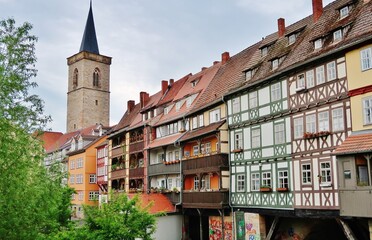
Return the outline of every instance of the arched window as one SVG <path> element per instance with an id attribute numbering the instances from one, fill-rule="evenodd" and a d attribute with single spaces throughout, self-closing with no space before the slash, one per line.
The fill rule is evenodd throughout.
<path id="1" fill-rule="evenodd" d="M 78 85 L 78 69 L 75 68 L 73 75 L 73 88 L 76 88 Z"/>
<path id="2" fill-rule="evenodd" d="M 93 86 L 95 87 L 99 87 L 100 85 L 100 72 L 98 68 L 95 68 L 93 75 Z"/>

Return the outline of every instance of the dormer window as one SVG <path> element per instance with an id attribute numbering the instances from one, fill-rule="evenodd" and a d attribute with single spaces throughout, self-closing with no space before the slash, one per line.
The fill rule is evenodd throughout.
<path id="1" fill-rule="evenodd" d="M 261 57 L 265 57 L 268 53 L 268 47 L 267 46 L 262 48 L 261 49 Z"/>
<path id="2" fill-rule="evenodd" d="M 342 38 L 342 29 L 339 29 L 333 32 L 333 42 L 337 42 L 341 40 Z"/>
<path id="3" fill-rule="evenodd" d="M 292 34 L 288 36 L 288 45 L 289 45 L 293 44 L 296 40 L 296 34 Z"/>
<path id="4" fill-rule="evenodd" d="M 273 70 L 277 69 L 279 65 L 279 59 L 278 58 L 271 61 L 272 69 Z"/>
<path id="5" fill-rule="evenodd" d="M 191 81 L 191 86 L 194 87 L 198 84 L 199 80 L 195 80 Z"/>
<path id="6" fill-rule="evenodd" d="M 339 11 L 340 17 L 340 19 L 342 19 L 348 16 L 350 11 L 350 10 L 349 6 L 344 6 L 346 7 L 342 7 Z"/>
<path id="7" fill-rule="evenodd" d="M 314 49 L 318 49 L 322 48 L 323 44 L 323 40 L 320 38 L 314 41 Z"/>

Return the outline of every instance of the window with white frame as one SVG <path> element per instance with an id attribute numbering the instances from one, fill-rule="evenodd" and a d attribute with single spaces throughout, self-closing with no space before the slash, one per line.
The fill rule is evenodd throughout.
<path id="1" fill-rule="evenodd" d="M 307 88 L 314 87 L 315 83 L 314 82 L 314 70 L 310 70 L 306 72 L 306 84 Z"/>
<path id="2" fill-rule="evenodd" d="M 211 152 L 211 144 L 212 143 L 208 142 L 205 144 L 205 148 L 206 154 L 212 153 Z"/>
<path id="3" fill-rule="evenodd" d="M 234 139 L 234 149 L 243 149 L 243 136 L 242 132 L 235 132 Z"/>
<path id="4" fill-rule="evenodd" d="M 158 163 L 163 163 L 161 162 L 165 161 L 165 157 L 164 153 L 158 153 L 157 156 Z"/>
<path id="5" fill-rule="evenodd" d="M 316 118 L 315 114 L 310 114 L 312 115 L 307 115 L 306 118 L 306 132 L 313 133 L 317 132 L 316 131 Z"/>
<path id="6" fill-rule="evenodd" d="M 237 192 L 244 192 L 245 190 L 245 176 L 244 174 L 240 174 L 238 175 L 237 176 Z"/>
<path id="7" fill-rule="evenodd" d="M 98 167 L 97 171 L 97 175 L 100 176 L 106 175 L 105 174 L 105 168 L 103 165 L 102 167 Z"/>
<path id="8" fill-rule="evenodd" d="M 271 172 L 263 172 L 262 175 L 262 186 L 269 187 L 271 187 Z"/>
<path id="9" fill-rule="evenodd" d="M 302 175 L 302 184 L 307 185 L 305 184 L 310 184 L 312 183 L 311 170 L 311 164 L 309 163 L 305 163 L 307 164 L 303 164 L 301 165 Z"/>
<path id="10" fill-rule="evenodd" d="M 363 112 L 364 124 L 366 125 L 368 124 L 372 124 L 372 97 L 370 98 L 363 99 Z"/>
<path id="11" fill-rule="evenodd" d="M 262 48 L 261 49 L 261 56 L 263 57 L 267 55 L 268 51 L 268 47 L 264 47 Z"/>
<path id="12" fill-rule="evenodd" d="M 193 125 L 193 129 L 199 128 L 198 127 L 198 117 L 196 116 L 192 118 Z"/>
<path id="13" fill-rule="evenodd" d="M 75 161 L 74 160 L 70 160 L 70 169 L 75 169 Z"/>
<path id="14" fill-rule="evenodd" d="M 251 132 L 251 147 L 254 148 L 259 148 L 261 145 L 261 134 L 260 129 L 253 129 Z"/>
<path id="15" fill-rule="evenodd" d="M 302 138 L 304 134 L 304 128 L 303 121 L 303 117 L 297 117 L 299 118 L 294 118 L 294 138 L 299 139 L 297 138 Z"/>
<path id="16" fill-rule="evenodd" d="M 82 168 L 83 166 L 83 160 L 84 159 L 80 158 L 78 159 L 77 160 L 77 168 Z"/>
<path id="17" fill-rule="evenodd" d="M 304 89 L 305 87 L 305 75 L 303 74 L 301 74 L 297 76 L 297 80 L 296 82 L 297 88 L 297 90 Z"/>
<path id="18" fill-rule="evenodd" d="M 281 144 L 285 143 L 285 134 L 284 123 L 282 123 L 274 125 L 274 140 L 275 144 Z"/>
<path id="19" fill-rule="evenodd" d="M 274 84 L 270 86 L 271 90 L 271 101 L 277 101 L 281 99 L 281 86 L 280 82 Z"/>
<path id="20" fill-rule="evenodd" d="M 168 178 L 167 181 L 167 186 L 169 190 L 172 190 L 173 188 L 173 179 L 172 178 Z"/>
<path id="21" fill-rule="evenodd" d="M 195 145 L 194 147 L 193 145 L 193 156 L 195 156 L 199 155 L 199 145 Z"/>
<path id="22" fill-rule="evenodd" d="M 278 68 L 279 64 L 279 59 L 277 58 L 278 59 L 273 59 L 271 62 L 272 66 L 272 70 L 274 70 Z"/>
<path id="23" fill-rule="evenodd" d="M 340 19 L 344 18 L 349 15 L 349 9 L 350 11 L 349 6 L 346 6 L 342 8 L 339 10 L 340 15 Z"/>
<path id="24" fill-rule="evenodd" d="M 235 97 L 237 98 L 232 99 L 232 113 L 235 114 L 240 112 L 240 97 Z"/>
<path id="25" fill-rule="evenodd" d="M 180 158 L 179 151 L 174 151 L 174 158 L 175 160 L 179 160 Z"/>
<path id="26" fill-rule="evenodd" d="M 259 191 L 260 189 L 260 174 L 258 173 L 251 173 L 251 191 Z"/>
<path id="27" fill-rule="evenodd" d="M 89 183 L 92 184 L 97 182 L 97 179 L 96 174 L 90 174 L 89 177 Z"/>
<path id="28" fill-rule="evenodd" d="M 76 195 L 77 194 L 73 193 L 71 195 L 71 200 L 75 200 Z"/>
<path id="29" fill-rule="evenodd" d="M 78 199 L 79 201 L 83 201 L 84 199 L 84 192 L 82 191 L 78 191 Z"/>
<path id="30" fill-rule="evenodd" d="M 201 189 L 206 190 L 206 189 L 210 189 L 210 176 L 211 175 L 207 174 L 203 176 L 201 182 Z"/>
<path id="31" fill-rule="evenodd" d="M 289 186 L 288 173 L 289 172 L 285 170 L 283 171 L 278 171 L 278 187 L 281 188 L 288 188 Z"/>
<path id="32" fill-rule="evenodd" d="M 361 59 L 361 70 L 364 71 L 372 68 L 372 48 L 368 48 L 360 51 Z"/>
<path id="33" fill-rule="evenodd" d="M 76 175 L 72 174 L 69 176 L 70 184 L 74 184 L 75 182 L 75 176 Z"/>
<path id="34" fill-rule="evenodd" d="M 293 44 L 296 40 L 296 34 L 292 34 L 288 36 L 288 43 L 289 45 Z"/>
<path id="35" fill-rule="evenodd" d="M 197 96 L 197 94 L 194 94 L 190 96 L 186 99 L 186 107 L 189 108 Z"/>
<path id="36" fill-rule="evenodd" d="M 176 180 L 176 187 L 181 187 L 181 181 L 179 177 L 177 177 Z"/>
<path id="37" fill-rule="evenodd" d="M 324 67 L 325 66 L 320 66 L 316 68 L 316 78 L 317 84 L 321 84 L 325 82 Z"/>
<path id="38" fill-rule="evenodd" d="M 98 200 L 99 194 L 99 192 L 97 191 L 90 191 L 89 194 L 89 201 L 94 201 Z"/>
<path id="39" fill-rule="evenodd" d="M 81 174 L 77 174 L 76 177 L 76 183 L 78 184 L 82 184 L 83 182 L 83 175 Z"/>
<path id="40" fill-rule="evenodd" d="M 199 122 L 199 127 L 203 127 L 204 125 L 204 115 L 202 114 L 198 116 Z"/>
<path id="41" fill-rule="evenodd" d="M 344 123 L 343 108 L 332 109 L 332 130 L 335 131 L 343 131 L 344 129 Z"/>
<path id="42" fill-rule="evenodd" d="M 249 70 L 245 72 L 245 80 L 250 80 L 252 77 L 252 70 Z"/>
<path id="43" fill-rule="evenodd" d="M 322 162 L 321 164 L 320 162 L 321 183 L 327 184 L 331 183 L 331 166 L 330 162 Z"/>
<path id="44" fill-rule="evenodd" d="M 194 179 L 194 190 L 198 190 L 199 188 L 199 180 L 198 176 L 195 176 Z"/>
<path id="45" fill-rule="evenodd" d="M 200 152 L 201 154 L 205 154 L 205 146 L 206 145 L 202 144 L 200 146 Z"/>
<path id="46" fill-rule="evenodd" d="M 169 152 L 168 153 L 168 161 L 173 161 L 174 160 L 173 157 L 173 152 L 171 151 Z"/>
<path id="47" fill-rule="evenodd" d="M 328 63 L 327 64 L 327 79 L 328 81 L 333 80 L 337 78 L 336 73 L 336 65 L 335 61 L 333 61 Z"/>
<path id="48" fill-rule="evenodd" d="M 210 124 L 216 122 L 220 121 L 221 117 L 220 116 L 220 108 L 213 110 L 209 112 L 210 114 L 210 120 L 209 118 Z"/>
<path id="49" fill-rule="evenodd" d="M 320 38 L 314 41 L 314 49 L 318 49 L 322 48 L 323 44 L 323 40 Z"/>
<path id="50" fill-rule="evenodd" d="M 329 131 L 329 112 L 327 111 L 323 112 L 319 112 L 318 117 L 318 125 L 319 131 Z"/>
<path id="51" fill-rule="evenodd" d="M 341 40 L 342 38 L 342 29 L 339 29 L 333 32 L 333 42 L 337 42 Z"/>
<path id="52" fill-rule="evenodd" d="M 253 91 L 255 92 L 250 92 L 249 95 L 249 108 L 252 109 L 258 107 L 258 100 L 257 91 Z"/>

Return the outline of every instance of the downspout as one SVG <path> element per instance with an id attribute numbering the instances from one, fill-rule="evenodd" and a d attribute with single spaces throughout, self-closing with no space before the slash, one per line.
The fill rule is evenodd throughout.
<path id="1" fill-rule="evenodd" d="M 231 210 L 232 216 L 232 235 L 234 240 L 235 238 L 235 233 L 234 220 L 235 220 L 233 207 L 231 204 L 231 200 L 230 202 L 231 196 L 231 182 L 230 180 L 229 195 L 228 203 Z M 221 99 L 224 104 L 225 104 L 226 108 L 226 120 L 228 128 L 228 138 L 229 140 L 230 138 L 229 124 L 228 105 L 224 98 L 224 96 L 222 96 Z M 231 165 L 230 163 L 231 163 L 230 147 L 231 142 L 228 140 L 229 144 L 229 152 L 228 156 L 229 170 L 229 177 L 231 181 L 231 175 L 230 177 L 231 169 L 230 170 Z"/>
<path id="2" fill-rule="evenodd" d="M 175 212 L 177 208 L 177 206 L 178 206 L 182 204 L 183 190 L 183 184 L 182 167 L 182 163 L 183 153 L 181 148 L 180 150 L 180 164 L 179 168 L 180 180 L 180 198 L 179 202 L 175 204 Z M 174 143 L 174 145 L 177 149 L 177 145 L 180 149 L 180 144 L 178 140 L 184 135 L 182 134 L 179 139 L 177 139 Z M 184 123 L 185 121 L 185 114 L 183 117 Z M 186 133 L 186 123 L 184 127 Z"/>

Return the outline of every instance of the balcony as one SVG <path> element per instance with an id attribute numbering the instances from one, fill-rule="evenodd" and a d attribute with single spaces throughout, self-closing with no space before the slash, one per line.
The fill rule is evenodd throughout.
<path id="1" fill-rule="evenodd" d="M 141 167 L 137 168 L 129 169 L 129 178 L 132 179 L 144 178 L 144 167 Z"/>
<path id="2" fill-rule="evenodd" d="M 196 208 L 215 209 L 219 209 L 223 208 L 228 205 L 229 195 L 229 191 L 227 190 L 223 190 L 219 191 L 207 191 L 203 192 L 189 191 L 191 192 L 185 191 L 183 192 L 182 201 L 182 206 L 185 208 Z"/>
<path id="3" fill-rule="evenodd" d="M 117 170 L 112 170 L 111 174 L 111 178 L 110 179 L 112 180 L 121 178 L 125 178 L 126 176 L 126 169 L 115 169 Z"/>
<path id="4" fill-rule="evenodd" d="M 203 172 L 207 172 L 220 171 L 222 167 L 223 168 L 227 169 L 229 168 L 228 161 L 228 154 L 225 154 L 221 153 L 219 154 L 199 156 L 195 158 L 189 158 L 185 160 L 182 161 L 183 167 L 182 165 L 183 173 L 184 175 L 195 174 Z"/>
<path id="5" fill-rule="evenodd" d="M 117 157 L 123 155 L 126 151 L 126 150 L 125 146 L 116 146 L 116 147 L 112 149 L 112 154 L 111 156 L 112 158 Z"/>
<path id="6" fill-rule="evenodd" d="M 165 163 L 160 163 L 158 164 L 150 165 L 148 168 L 148 175 L 151 176 L 167 174 L 175 174 L 180 173 L 180 164 L 178 163 L 167 165 L 163 164 Z"/>
<path id="7" fill-rule="evenodd" d="M 165 192 L 167 193 L 162 193 L 172 202 L 170 203 L 175 204 L 179 203 L 180 199 L 180 194 L 179 192 L 175 193 L 177 192 Z"/>
<path id="8" fill-rule="evenodd" d="M 143 151 L 144 146 L 144 142 L 143 140 L 141 141 L 135 142 L 130 144 L 129 149 L 130 153 L 139 152 Z"/>
<path id="9" fill-rule="evenodd" d="M 340 197 L 340 216 L 365 217 L 370 217 L 372 214 L 371 196 L 372 188 L 371 186 L 365 186 L 361 187 L 356 187 L 352 189 L 340 189 L 339 193 Z"/>

